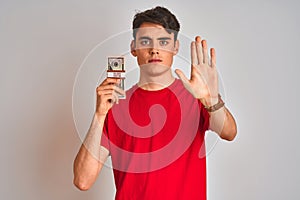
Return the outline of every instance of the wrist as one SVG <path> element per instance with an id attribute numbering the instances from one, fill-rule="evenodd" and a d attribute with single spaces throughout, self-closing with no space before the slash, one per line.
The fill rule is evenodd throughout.
<path id="1" fill-rule="evenodd" d="M 220 94 L 219 93 L 217 97 L 211 97 L 206 99 L 200 100 L 204 106 L 207 111 L 209 112 L 213 112 L 218 110 L 223 107 L 224 107 L 224 103 L 225 104 L 222 99 Z"/>
<path id="2" fill-rule="evenodd" d="M 216 96 L 212 96 L 201 98 L 199 98 L 200 102 L 206 107 L 209 107 L 214 105 L 218 103 L 219 101 L 219 97 L 217 94 Z"/>
<path id="3" fill-rule="evenodd" d="M 94 119 L 99 122 L 102 123 L 100 122 L 104 122 L 107 114 L 108 113 L 104 114 L 96 111 L 94 114 Z"/>

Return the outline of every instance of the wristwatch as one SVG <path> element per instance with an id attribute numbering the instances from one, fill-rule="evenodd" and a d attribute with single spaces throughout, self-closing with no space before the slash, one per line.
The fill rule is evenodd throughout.
<path id="1" fill-rule="evenodd" d="M 222 99 L 220 94 L 218 94 L 218 103 L 217 103 L 214 105 L 206 107 L 205 105 L 205 109 L 209 112 L 213 112 L 218 110 L 224 106 L 225 104 Z"/>

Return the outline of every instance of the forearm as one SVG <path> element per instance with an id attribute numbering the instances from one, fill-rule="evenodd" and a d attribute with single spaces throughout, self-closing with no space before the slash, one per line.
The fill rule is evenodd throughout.
<path id="1" fill-rule="evenodd" d="M 218 110 L 213 112 L 209 112 L 210 116 L 210 120 L 209 129 L 215 132 L 223 139 L 230 141 L 232 141 L 235 137 L 237 133 L 237 129 L 235 121 L 229 110 L 224 106 Z"/>
<path id="2" fill-rule="evenodd" d="M 85 139 L 75 159 L 74 164 L 74 183 L 78 188 L 82 190 L 86 190 L 90 188 L 95 181 L 108 155 L 108 151 L 104 148 L 100 146 L 100 144 L 105 116 L 100 117 L 95 114 L 92 122 Z"/>

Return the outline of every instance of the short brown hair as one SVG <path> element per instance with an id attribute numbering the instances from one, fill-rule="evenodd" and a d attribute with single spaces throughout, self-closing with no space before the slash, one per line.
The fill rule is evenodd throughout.
<path id="1" fill-rule="evenodd" d="M 156 7 L 148 10 L 135 14 L 133 22 L 133 36 L 135 40 L 136 38 L 136 34 L 137 30 L 141 25 L 141 24 L 146 22 L 158 24 L 164 27 L 168 33 L 174 33 L 174 38 L 175 42 L 177 40 L 177 36 L 180 29 L 180 25 L 177 19 L 174 14 L 171 13 L 168 9 L 163 7 L 158 6 Z"/>

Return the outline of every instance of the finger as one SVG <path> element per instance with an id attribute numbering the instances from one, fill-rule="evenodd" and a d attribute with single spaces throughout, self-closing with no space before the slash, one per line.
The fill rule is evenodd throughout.
<path id="1" fill-rule="evenodd" d="M 118 84 L 120 81 L 120 79 L 114 78 L 106 78 L 100 85 L 100 86 L 103 85 L 114 84 Z"/>
<path id="2" fill-rule="evenodd" d="M 107 85 L 102 85 L 98 86 L 96 90 L 98 91 L 105 90 L 115 90 L 117 88 L 117 84 L 109 84 Z"/>
<path id="3" fill-rule="evenodd" d="M 103 95 L 103 99 L 101 99 L 105 102 L 108 102 L 113 104 L 115 102 L 115 98 L 113 94 L 112 93 L 110 94 Z"/>
<path id="4" fill-rule="evenodd" d="M 192 42 L 191 45 L 191 62 L 192 66 L 194 66 L 198 65 L 199 62 L 198 61 L 196 49 L 196 45 L 195 42 Z"/>
<path id="5" fill-rule="evenodd" d="M 210 49 L 211 61 L 211 67 L 216 67 L 216 56 L 215 49 L 213 48 Z"/>
<path id="6" fill-rule="evenodd" d="M 180 79 L 184 84 L 188 84 L 189 82 L 189 80 L 184 74 L 181 70 L 177 69 L 176 68 L 175 72 Z"/>
<path id="7" fill-rule="evenodd" d="M 112 90 L 103 90 L 97 91 L 98 96 L 107 95 L 107 94 L 111 94 L 115 91 L 111 89 Z"/>
<path id="8" fill-rule="evenodd" d="M 119 97 L 117 93 L 116 92 L 115 90 L 112 95 L 113 95 L 113 103 L 114 101 L 117 105 L 119 102 Z"/>
<path id="9" fill-rule="evenodd" d="M 203 64 L 203 51 L 202 47 L 201 40 L 200 36 L 197 36 L 195 40 L 196 40 L 196 49 L 198 61 L 198 64 Z"/>
<path id="10" fill-rule="evenodd" d="M 103 95 L 101 100 L 103 100 L 105 102 L 109 100 L 112 100 L 113 98 L 113 93 L 108 93 L 110 94 L 105 94 Z"/>
<path id="11" fill-rule="evenodd" d="M 206 40 L 202 40 L 203 55 L 203 61 L 204 63 L 208 63 L 209 59 L 208 54 L 207 44 Z"/>
<path id="12" fill-rule="evenodd" d="M 103 93 L 103 92 L 112 91 L 113 91 L 115 86 L 113 85 L 109 85 L 105 86 L 97 87 L 96 92 L 97 93 L 99 94 L 100 93 L 104 94 Z"/>
<path id="13" fill-rule="evenodd" d="M 114 91 L 118 94 L 123 95 L 125 95 L 125 91 L 119 87 L 116 87 Z"/>

